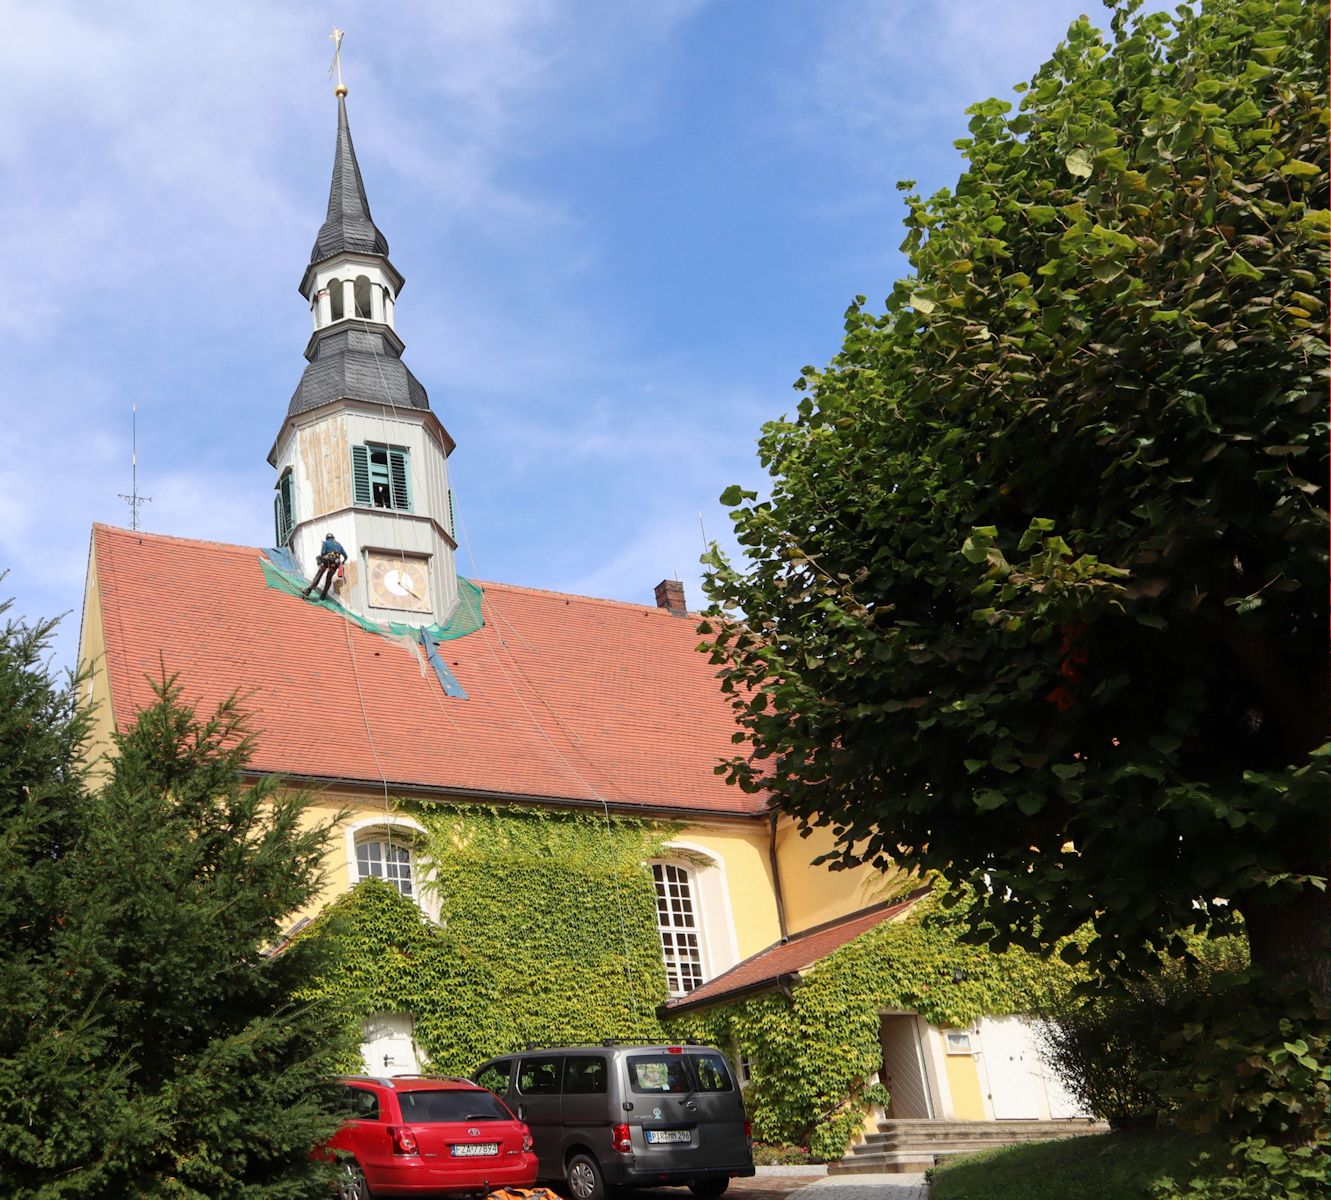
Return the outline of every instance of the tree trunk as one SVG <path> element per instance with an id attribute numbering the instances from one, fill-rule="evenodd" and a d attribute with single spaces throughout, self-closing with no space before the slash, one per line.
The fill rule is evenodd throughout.
<path id="1" fill-rule="evenodd" d="M 1331 900 L 1326 893 L 1308 885 L 1295 895 L 1283 897 L 1274 903 L 1261 903 L 1257 897 L 1246 899 L 1241 907 L 1246 926 L 1252 962 L 1273 977 L 1305 984 L 1323 1005 L 1331 1006 Z"/>

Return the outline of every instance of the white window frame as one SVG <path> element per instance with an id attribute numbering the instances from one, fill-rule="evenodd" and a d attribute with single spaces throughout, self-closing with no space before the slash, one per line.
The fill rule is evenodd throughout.
<path id="1" fill-rule="evenodd" d="M 657 913 L 657 929 L 669 994 L 673 997 L 683 996 L 705 983 L 709 975 L 706 956 L 706 929 L 698 899 L 698 889 L 692 864 L 675 859 L 656 859 L 649 863 L 654 887 Z M 673 886 L 680 888 L 683 895 L 673 899 L 686 900 L 687 912 L 673 902 L 668 890 Z M 678 949 L 687 939 L 692 939 L 694 955 Z M 662 913 L 662 883 L 666 888 L 666 914 Z"/>
<path id="2" fill-rule="evenodd" d="M 361 879 L 357 847 L 364 842 L 389 840 L 408 847 L 411 853 L 412 894 L 409 898 L 432 920 L 439 921 L 439 910 L 434 868 L 422 860 L 420 849 L 426 835 L 426 829 L 414 819 L 397 815 L 383 814 L 360 819 L 347 825 L 344 831 L 346 860 L 350 885 L 354 887 Z"/>

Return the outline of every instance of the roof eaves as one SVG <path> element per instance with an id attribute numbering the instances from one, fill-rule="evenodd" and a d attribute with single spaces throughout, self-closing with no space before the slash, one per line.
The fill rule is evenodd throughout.
<path id="1" fill-rule="evenodd" d="M 559 796 L 459 788 L 408 781 L 383 780 L 376 778 L 306 774 L 279 770 L 252 770 L 245 773 L 248 779 L 275 778 L 305 787 L 339 787 L 380 790 L 385 786 L 396 792 L 453 799 L 464 802 L 503 803 L 536 807 L 609 810 L 627 814 L 678 818 L 682 813 L 694 817 L 752 822 L 767 819 L 766 810 L 732 810 L 685 804 L 657 805 L 618 801 L 604 801 L 592 798 Z"/>

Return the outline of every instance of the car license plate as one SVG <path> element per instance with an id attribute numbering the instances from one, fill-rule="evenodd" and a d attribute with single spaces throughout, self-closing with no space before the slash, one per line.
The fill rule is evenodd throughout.
<path id="1" fill-rule="evenodd" d="M 646 1130 L 645 1137 L 648 1144 L 676 1143 L 690 1143 L 692 1133 L 688 1130 Z"/>
<path id="2" fill-rule="evenodd" d="M 497 1143 L 477 1143 L 473 1144 L 454 1144 L 451 1148 L 452 1157 L 469 1157 L 492 1156 L 497 1154 L 499 1147 Z"/>

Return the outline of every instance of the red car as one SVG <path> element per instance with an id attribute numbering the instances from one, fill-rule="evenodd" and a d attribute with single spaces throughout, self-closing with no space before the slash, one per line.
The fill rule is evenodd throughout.
<path id="1" fill-rule="evenodd" d="M 374 1197 L 480 1193 L 504 1186 L 531 1187 L 538 1171 L 530 1131 L 494 1094 L 467 1080 L 420 1076 L 374 1077 L 344 1077 L 337 1082 L 340 1101 L 345 1105 L 347 1121 L 323 1150 L 339 1162 L 338 1200 L 369 1200 Z"/>

